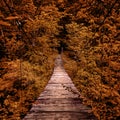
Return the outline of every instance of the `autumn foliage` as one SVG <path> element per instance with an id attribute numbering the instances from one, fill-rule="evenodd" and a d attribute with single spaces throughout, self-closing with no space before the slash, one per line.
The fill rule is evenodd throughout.
<path id="1" fill-rule="evenodd" d="M 99 120 L 119 120 L 120 118 L 120 47 L 120 1 L 118 0 L 57 0 L 10 0 L 1 0 L 0 5 L 0 81 L 1 85 L 0 90 L 0 97 L 1 101 L 0 110 L 0 119 L 18 120 L 22 119 L 31 107 L 32 104 L 44 88 L 48 81 L 52 73 L 54 65 L 54 59 L 62 47 L 63 53 L 63 57 L 66 70 L 71 77 L 75 85 L 78 89 L 84 98 L 84 103 L 92 107 L 93 112 L 97 116 Z"/>

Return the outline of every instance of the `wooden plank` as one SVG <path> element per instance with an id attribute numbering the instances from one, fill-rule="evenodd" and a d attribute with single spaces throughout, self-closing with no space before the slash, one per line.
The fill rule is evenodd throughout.
<path id="1" fill-rule="evenodd" d="M 38 115 L 38 113 L 34 114 L 29 114 L 29 116 L 28 116 L 23 120 L 96 120 L 95 116 L 94 118 L 93 116 L 90 112 L 87 116 L 86 113 L 82 112 L 78 113 L 80 112 L 42 112 L 42 113 Z"/>

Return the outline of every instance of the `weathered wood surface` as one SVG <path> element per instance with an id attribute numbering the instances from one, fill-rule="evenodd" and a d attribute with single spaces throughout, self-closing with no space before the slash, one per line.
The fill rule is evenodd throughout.
<path id="1" fill-rule="evenodd" d="M 63 64 L 62 60 L 60 55 L 59 55 L 55 62 L 55 66 L 53 74 L 45 89 L 40 95 L 36 101 L 33 105 L 30 111 L 25 117 L 23 120 L 97 120 L 93 114 L 91 113 L 91 109 L 88 107 L 82 104 L 81 98 L 79 97 L 80 93 L 78 91 L 75 87 L 67 73 L 65 71 L 62 64 Z"/>

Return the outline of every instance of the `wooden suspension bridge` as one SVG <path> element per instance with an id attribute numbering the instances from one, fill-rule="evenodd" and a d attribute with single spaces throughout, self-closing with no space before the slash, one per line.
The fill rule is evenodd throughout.
<path id="1" fill-rule="evenodd" d="M 36 101 L 33 105 L 29 112 L 24 118 L 23 120 L 97 120 L 97 119 L 93 114 L 91 108 L 87 106 L 82 104 L 82 99 L 80 98 L 80 94 L 74 85 L 72 81 L 64 69 L 62 59 L 60 54 L 56 59 L 55 62 L 54 72 L 53 73 L 50 80 L 49 81 L 43 92 L 40 95 Z"/>

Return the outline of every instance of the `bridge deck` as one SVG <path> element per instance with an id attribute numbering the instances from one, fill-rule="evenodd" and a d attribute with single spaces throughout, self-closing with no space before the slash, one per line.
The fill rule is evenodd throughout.
<path id="1" fill-rule="evenodd" d="M 80 94 L 72 82 L 70 78 L 63 68 L 61 56 L 58 56 L 58 57 L 55 62 L 55 66 L 53 74 L 45 89 L 40 95 L 36 101 L 33 105 L 30 111 L 25 117 L 23 120 L 97 120 L 95 116 L 91 113 L 91 109 L 88 107 L 82 104 L 81 98 L 79 96 Z"/>

